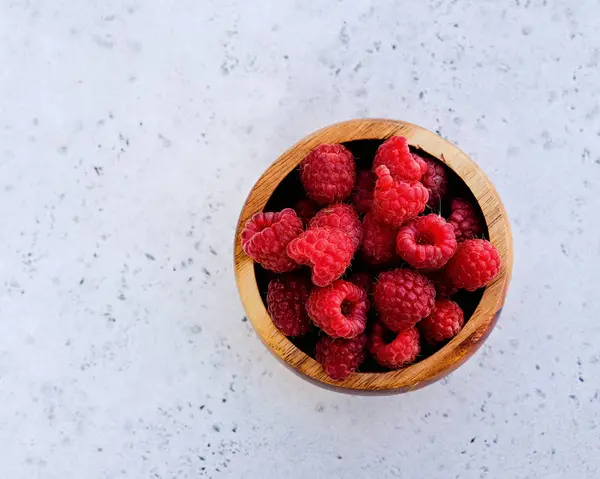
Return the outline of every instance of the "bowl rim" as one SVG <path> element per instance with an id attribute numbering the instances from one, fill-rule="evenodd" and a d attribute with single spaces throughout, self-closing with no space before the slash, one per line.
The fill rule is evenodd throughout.
<path id="1" fill-rule="evenodd" d="M 259 337 L 276 357 L 303 377 L 311 380 L 318 385 L 348 392 L 378 392 L 393 393 L 414 390 L 441 379 L 465 362 L 481 345 L 493 329 L 502 309 L 511 277 L 513 258 L 512 236 L 506 212 L 495 188 L 480 168 L 470 157 L 449 141 L 426 129 L 405 121 L 385 119 L 355 119 L 331 125 L 309 134 L 281 155 L 261 176 L 252 188 L 242 208 L 237 225 L 234 242 L 234 267 L 238 291 L 248 318 Z M 342 381 L 334 381 L 326 375 L 319 363 L 298 348 L 274 326 L 260 295 L 255 277 L 254 262 L 242 251 L 240 235 L 245 223 L 253 214 L 262 211 L 280 181 L 298 165 L 310 150 L 322 143 L 343 143 L 359 140 L 384 140 L 395 135 L 405 136 L 411 146 L 418 148 L 433 156 L 450 168 L 464 181 L 475 197 L 483 213 L 487 226 L 490 240 L 499 252 L 501 263 L 500 272 L 490 285 L 486 287 L 482 297 L 471 317 L 457 336 L 432 355 L 403 369 L 381 373 L 355 373 Z"/>

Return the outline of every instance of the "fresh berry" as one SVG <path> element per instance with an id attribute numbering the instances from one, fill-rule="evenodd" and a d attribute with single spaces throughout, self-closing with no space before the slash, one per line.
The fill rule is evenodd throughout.
<path id="1" fill-rule="evenodd" d="M 298 216 L 303 222 L 304 226 L 308 225 L 309 221 L 313 218 L 319 209 L 319 205 L 313 201 L 307 198 L 299 199 L 294 208 Z"/>
<path id="2" fill-rule="evenodd" d="M 413 157 L 413 158 L 419 165 L 423 174 L 423 176 L 426 172 L 427 168 L 427 164 L 423 158 L 417 154 L 415 153 L 411 153 Z"/>
<path id="3" fill-rule="evenodd" d="M 358 172 L 357 177 L 356 185 L 351 198 L 356 210 L 360 214 L 365 214 L 369 212 L 372 206 L 375 183 L 375 176 L 371 170 L 362 170 Z"/>
<path id="4" fill-rule="evenodd" d="M 328 285 L 341 276 L 350 264 L 354 253 L 354 246 L 350 238 L 340 229 L 314 227 L 304 232 L 290 242 L 287 248 L 287 253 L 289 257 L 298 263 L 311 267 L 313 284 L 320 287 Z"/>
<path id="5" fill-rule="evenodd" d="M 326 207 L 320 210 L 312 219 L 309 223 L 309 228 L 320 227 L 324 227 L 337 228 L 343 231 L 352 241 L 355 251 L 359 247 L 362 241 L 363 234 L 361 222 L 355 210 L 352 206 L 347 204 L 338 203 Z"/>
<path id="6" fill-rule="evenodd" d="M 440 299 L 436 301 L 434 308 L 429 316 L 425 318 L 418 323 L 419 330 L 423 338 L 428 342 L 433 344 L 442 342 L 452 338 L 459 332 L 464 323 L 464 313 L 458 304 L 453 301 L 446 299 Z"/>
<path id="7" fill-rule="evenodd" d="M 444 269 L 427 273 L 427 276 L 433 284 L 435 288 L 436 292 L 436 298 L 449 298 L 459 290 L 452 283 L 448 277 Z"/>
<path id="8" fill-rule="evenodd" d="M 427 168 L 424 162 L 420 162 L 414 158 L 408 147 L 407 138 L 400 136 L 393 136 L 380 145 L 376 153 L 373 164 L 373 171 L 376 171 L 379 166 L 384 165 L 388 168 L 392 177 L 409 182 L 419 181 Z"/>
<path id="9" fill-rule="evenodd" d="M 312 324 L 308 316 L 305 305 L 311 291 L 312 285 L 309 279 L 297 275 L 293 274 L 283 275 L 269 282 L 267 296 L 267 304 L 269 313 L 274 324 L 284 335 L 292 337 L 301 336 L 309 332 Z"/>
<path id="10" fill-rule="evenodd" d="M 346 280 L 360 287 L 365 290 L 368 295 L 372 292 L 373 282 L 370 275 L 366 273 L 358 272 L 360 273 L 354 273 Z"/>
<path id="11" fill-rule="evenodd" d="M 298 265 L 286 254 L 286 248 L 292 240 L 302 233 L 303 229 L 302 222 L 292 208 L 287 208 L 277 213 L 268 212 L 264 213 L 256 213 L 246 224 L 241 234 L 242 250 L 250 257 L 265 268 L 277 272 L 286 272 L 295 269 Z"/>
<path id="12" fill-rule="evenodd" d="M 395 227 L 401 226 L 404 222 L 413 218 L 423 211 L 428 200 L 428 193 L 424 186 L 418 181 L 411 184 L 402 180 L 394 179 L 386 166 L 382 165 L 376 169 L 377 178 L 373 201 L 372 210 L 376 218 L 380 221 Z"/>
<path id="13" fill-rule="evenodd" d="M 379 265 L 388 263 L 396 257 L 396 238 L 398 230 L 385 224 L 378 222 L 372 213 L 368 213 L 363 220 L 363 235 L 362 256 L 365 262 L 371 265 Z"/>
<path id="14" fill-rule="evenodd" d="M 470 291 L 474 291 L 489 284 L 499 272 L 500 268 L 500 258 L 496 249 L 489 241 L 480 239 L 473 239 L 465 241 L 459 245 L 455 254 L 448 263 L 445 269 L 447 276 L 457 288 L 462 288 Z"/>
<path id="15" fill-rule="evenodd" d="M 365 347 L 367 339 L 363 333 L 353 339 L 336 339 L 326 336 L 322 336 L 316 344 L 316 359 L 322 366 L 326 374 L 333 380 L 343 380 L 355 371 L 366 358 Z"/>
<path id="16" fill-rule="evenodd" d="M 310 295 L 306 306 L 309 316 L 317 327 L 321 328 L 328 336 L 339 338 L 353 338 L 363 332 L 366 326 L 368 306 L 367 293 L 362 288 L 344 280 L 338 280 L 326 287 L 314 289 Z"/>
<path id="17" fill-rule="evenodd" d="M 448 221 L 454 228 L 456 238 L 459 243 L 469 239 L 480 237 L 483 232 L 483 221 L 480 214 L 471 202 L 460 198 L 452 199 L 451 206 L 452 212 L 448 220 Z"/>
<path id="18" fill-rule="evenodd" d="M 440 216 L 435 214 L 425 215 L 411 221 L 400 229 L 397 236 L 396 245 L 399 256 L 416 269 L 438 269 L 445 265 L 455 252 L 457 248 L 453 227 Z"/>
<path id="19" fill-rule="evenodd" d="M 352 153 L 342 145 L 336 144 L 323 144 L 312 150 L 304 159 L 300 165 L 301 180 L 307 193 L 310 198 L 320 204 L 325 205 L 346 199 L 351 193 L 356 180 L 356 167 Z"/>
<path id="20" fill-rule="evenodd" d="M 399 333 L 393 333 L 389 331 L 380 323 L 375 323 L 368 340 L 368 348 L 375 360 L 382 366 L 393 369 L 397 369 L 408 365 L 414 362 L 420 352 L 419 333 L 417 329 L 413 327 Z"/>
<path id="21" fill-rule="evenodd" d="M 442 198 L 446 195 L 448 187 L 448 180 L 445 167 L 438 161 L 428 158 L 418 158 L 426 163 L 427 168 L 420 181 L 428 191 L 429 195 L 428 206 L 433 209 L 439 209 Z"/>
<path id="22" fill-rule="evenodd" d="M 381 321 L 392 331 L 401 331 L 411 328 L 420 320 L 430 314 L 434 306 L 436 293 L 433 284 L 423 275 L 415 271 L 404 269 L 397 269 L 381 273 L 375 286 L 374 295 L 375 306 L 380 316 Z"/>

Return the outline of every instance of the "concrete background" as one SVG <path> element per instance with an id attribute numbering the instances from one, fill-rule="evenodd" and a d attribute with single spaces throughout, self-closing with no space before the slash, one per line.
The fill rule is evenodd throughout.
<path id="1" fill-rule="evenodd" d="M 600 3 L 595 0 L 524 0 L 330 1 L 70 1 L 2 0 L 0 8 L 0 476 L 13 479 L 368 477 L 387 478 L 597 478 L 600 474 L 600 352 L 600 257 L 600 105 L 599 101 Z M 502 195 L 514 228 L 515 272 L 504 314 L 490 339 L 474 358 L 443 382 L 409 395 L 378 398 L 351 397 L 321 390 L 294 376 L 269 355 L 252 332 L 237 297 L 232 270 L 233 230 L 242 202 L 258 175 L 285 149 L 306 134 L 330 123 L 354 117 L 391 117 L 416 122 L 452 140 L 480 163 Z"/>

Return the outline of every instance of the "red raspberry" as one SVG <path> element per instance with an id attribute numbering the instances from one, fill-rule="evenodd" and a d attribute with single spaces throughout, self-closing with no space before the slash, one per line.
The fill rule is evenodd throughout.
<path id="1" fill-rule="evenodd" d="M 394 178 L 403 180 L 411 183 L 415 181 L 419 181 L 427 168 L 426 164 L 415 159 L 411 153 L 408 146 L 407 139 L 401 136 L 393 136 L 380 145 L 376 153 L 373 164 L 373 171 L 376 171 L 379 166 L 384 165 L 389 169 L 390 173 Z"/>
<path id="2" fill-rule="evenodd" d="M 411 221 L 400 229 L 397 236 L 396 244 L 398 255 L 416 269 L 438 269 L 445 265 L 455 252 L 457 248 L 453 227 L 440 216 L 435 214 L 421 216 Z"/>
<path id="3" fill-rule="evenodd" d="M 362 256 L 365 262 L 372 265 L 378 265 L 387 263 L 393 260 L 396 256 L 396 247 L 395 243 L 398 230 L 394 228 L 377 221 L 372 213 L 368 213 L 363 220 L 363 236 Z"/>
<path id="4" fill-rule="evenodd" d="M 458 288 L 455 287 L 447 276 L 445 270 L 438 270 L 427 274 L 427 276 L 433 284 L 435 288 L 436 292 L 436 298 L 449 298 L 457 292 Z"/>
<path id="5" fill-rule="evenodd" d="M 315 148 L 305 157 L 300 166 L 301 181 L 310 198 L 320 204 L 324 205 L 346 199 L 351 193 L 356 180 L 356 167 L 352 153 L 342 145 L 336 144 L 324 144 Z"/>
<path id="6" fill-rule="evenodd" d="M 265 213 L 256 213 L 246 224 L 241 234 L 242 248 L 247 255 L 265 268 L 279 273 L 293 270 L 297 267 L 296 263 L 287 255 L 286 248 L 292 239 L 296 238 L 303 231 L 302 222 L 297 216 L 295 210 L 287 208 L 277 213 L 269 212 Z"/>
<path id="7" fill-rule="evenodd" d="M 366 273 L 355 273 L 346 280 L 364 289 L 367 294 L 370 294 L 373 286 L 373 282 L 370 275 Z"/>
<path id="8" fill-rule="evenodd" d="M 356 251 L 362 242 L 363 234 L 361 222 L 356 212 L 352 206 L 346 204 L 338 203 L 326 207 L 320 210 L 312 219 L 309 223 L 309 228 L 320 227 L 328 227 L 341 229 L 351 240 Z"/>
<path id="9" fill-rule="evenodd" d="M 363 332 L 366 326 L 368 306 L 367 294 L 362 288 L 344 280 L 338 280 L 329 286 L 321 288 L 315 288 L 310 295 L 306 306 L 309 316 L 315 324 L 331 337 L 352 338 Z"/>
<path id="10" fill-rule="evenodd" d="M 290 242 L 287 248 L 287 255 L 297 263 L 310 266 L 312 270 L 312 282 L 317 286 L 326 286 L 341 276 L 350 264 L 354 253 L 354 245 L 348 236 L 341 229 L 315 227 L 306 231 Z"/>
<path id="11" fill-rule="evenodd" d="M 428 200 L 428 193 L 424 186 L 419 182 L 415 182 L 410 184 L 402 180 L 397 180 L 392 177 L 387 167 L 382 165 L 375 170 L 377 178 L 373 201 L 372 210 L 376 218 L 380 221 L 395 227 L 401 226 L 404 222 L 413 218 L 423 211 Z"/>
<path id="12" fill-rule="evenodd" d="M 272 320 L 275 325 L 284 335 L 292 337 L 297 336 L 301 336 L 309 332 L 311 327 L 311 323 L 306 310 L 305 304 L 309 296 L 312 286 L 309 279 L 292 274 L 287 274 L 270 281 L 268 287 L 267 300 L 268 310 Z"/>
<path id="13" fill-rule="evenodd" d="M 375 306 L 380 316 L 381 321 L 390 329 L 397 332 L 411 328 L 420 320 L 430 314 L 434 306 L 436 292 L 433 285 L 426 277 L 415 271 L 404 269 L 397 269 L 381 273 L 375 286 L 374 295 Z"/>
<path id="14" fill-rule="evenodd" d="M 343 380 L 355 371 L 366 358 L 365 347 L 367 339 L 365 335 L 363 334 L 351 339 L 334 339 L 327 336 L 322 336 L 316 344 L 316 359 L 322 365 L 325 372 L 331 379 L 338 380 Z"/>
<path id="15" fill-rule="evenodd" d="M 426 163 L 427 168 L 420 181 L 429 193 L 429 199 L 427 204 L 431 209 L 439 208 L 442 198 L 446 195 L 448 187 L 448 180 L 446 170 L 443 164 L 435 160 L 428 158 L 418 158 Z"/>
<path id="16" fill-rule="evenodd" d="M 370 336 L 368 340 L 368 347 L 373 357 L 380 365 L 393 369 L 397 369 L 408 365 L 414 362 L 420 352 L 419 333 L 417 329 L 413 327 L 399 333 L 393 333 L 389 331 L 380 323 L 376 323 L 373 328 Z"/>
<path id="17" fill-rule="evenodd" d="M 424 159 L 417 154 L 415 153 L 411 153 L 411 156 L 412 154 L 414 160 L 419 164 L 420 168 L 423 173 L 423 176 L 426 172 L 427 168 L 427 164 Z"/>
<path id="18" fill-rule="evenodd" d="M 465 241 L 459 245 L 455 254 L 448 263 L 445 269 L 448 277 L 457 288 L 463 288 L 469 291 L 474 291 L 489 284 L 499 272 L 500 268 L 500 258 L 496 249 L 489 241 L 480 239 L 474 239 Z"/>
<path id="19" fill-rule="evenodd" d="M 352 201 L 355 206 L 356 210 L 359 214 L 365 214 L 370 211 L 372 204 L 375 185 L 375 176 L 371 170 L 360 170 L 357 175 L 357 179 L 355 188 L 352 194 Z"/>
<path id="20" fill-rule="evenodd" d="M 446 299 L 436 300 L 435 306 L 430 315 L 419 322 L 418 327 L 423 338 L 430 343 L 439 343 L 452 338 L 459 332 L 464 323 L 464 313 L 458 304 L 453 301 Z"/>
<path id="21" fill-rule="evenodd" d="M 469 239 L 475 238 L 481 236 L 483 232 L 483 221 L 480 214 L 474 205 L 470 202 L 463 199 L 457 198 L 452 200 L 451 205 L 452 212 L 448 220 L 451 225 L 453 225 L 456 238 L 459 243 Z"/>
<path id="22" fill-rule="evenodd" d="M 308 225 L 309 221 L 313 218 L 319 209 L 319 205 L 313 201 L 307 198 L 299 199 L 294 208 L 298 216 L 303 222 L 304 226 Z"/>

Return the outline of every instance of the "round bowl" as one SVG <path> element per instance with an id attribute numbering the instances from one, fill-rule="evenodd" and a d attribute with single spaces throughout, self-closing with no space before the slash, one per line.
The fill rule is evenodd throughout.
<path id="1" fill-rule="evenodd" d="M 400 393 L 421 388 L 444 377 L 465 362 L 482 344 L 495 326 L 502 309 L 510 279 L 513 260 L 512 239 L 507 214 L 493 185 L 474 161 L 453 144 L 430 131 L 416 125 L 401 121 L 377 119 L 358 119 L 331 125 L 307 136 L 279 157 L 265 172 L 253 187 L 242 209 L 236 230 L 234 250 L 234 264 L 238 290 L 247 315 L 258 335 L 273 354 L 294 371 L 317 384 L 345 392 L 368 393 Z M 487 286 L 474 312 L 458 335 L 431 356 L 401 370 L 377 373 L 355 373 L 342 381 L 334 381 L 327 376 L 318 362 L 299 349 L 275 327 L 262 300 L 257 283 L 253 260 L 244 254 L 241 245 L 240 234 L 247 220 L 254 214 L 262 211 L 277 186 L 303 159 L 313 148 L 324 143 L 344 143 L 359 140 L 384 140 L 395 135 L 407 137 L 409 145 L 420 149 L 441 161 L 461 178 L 472 193 L 483 212 L 490 240 L 498 250 L 501 260 L 501 270 L 492 283 Z"/>

